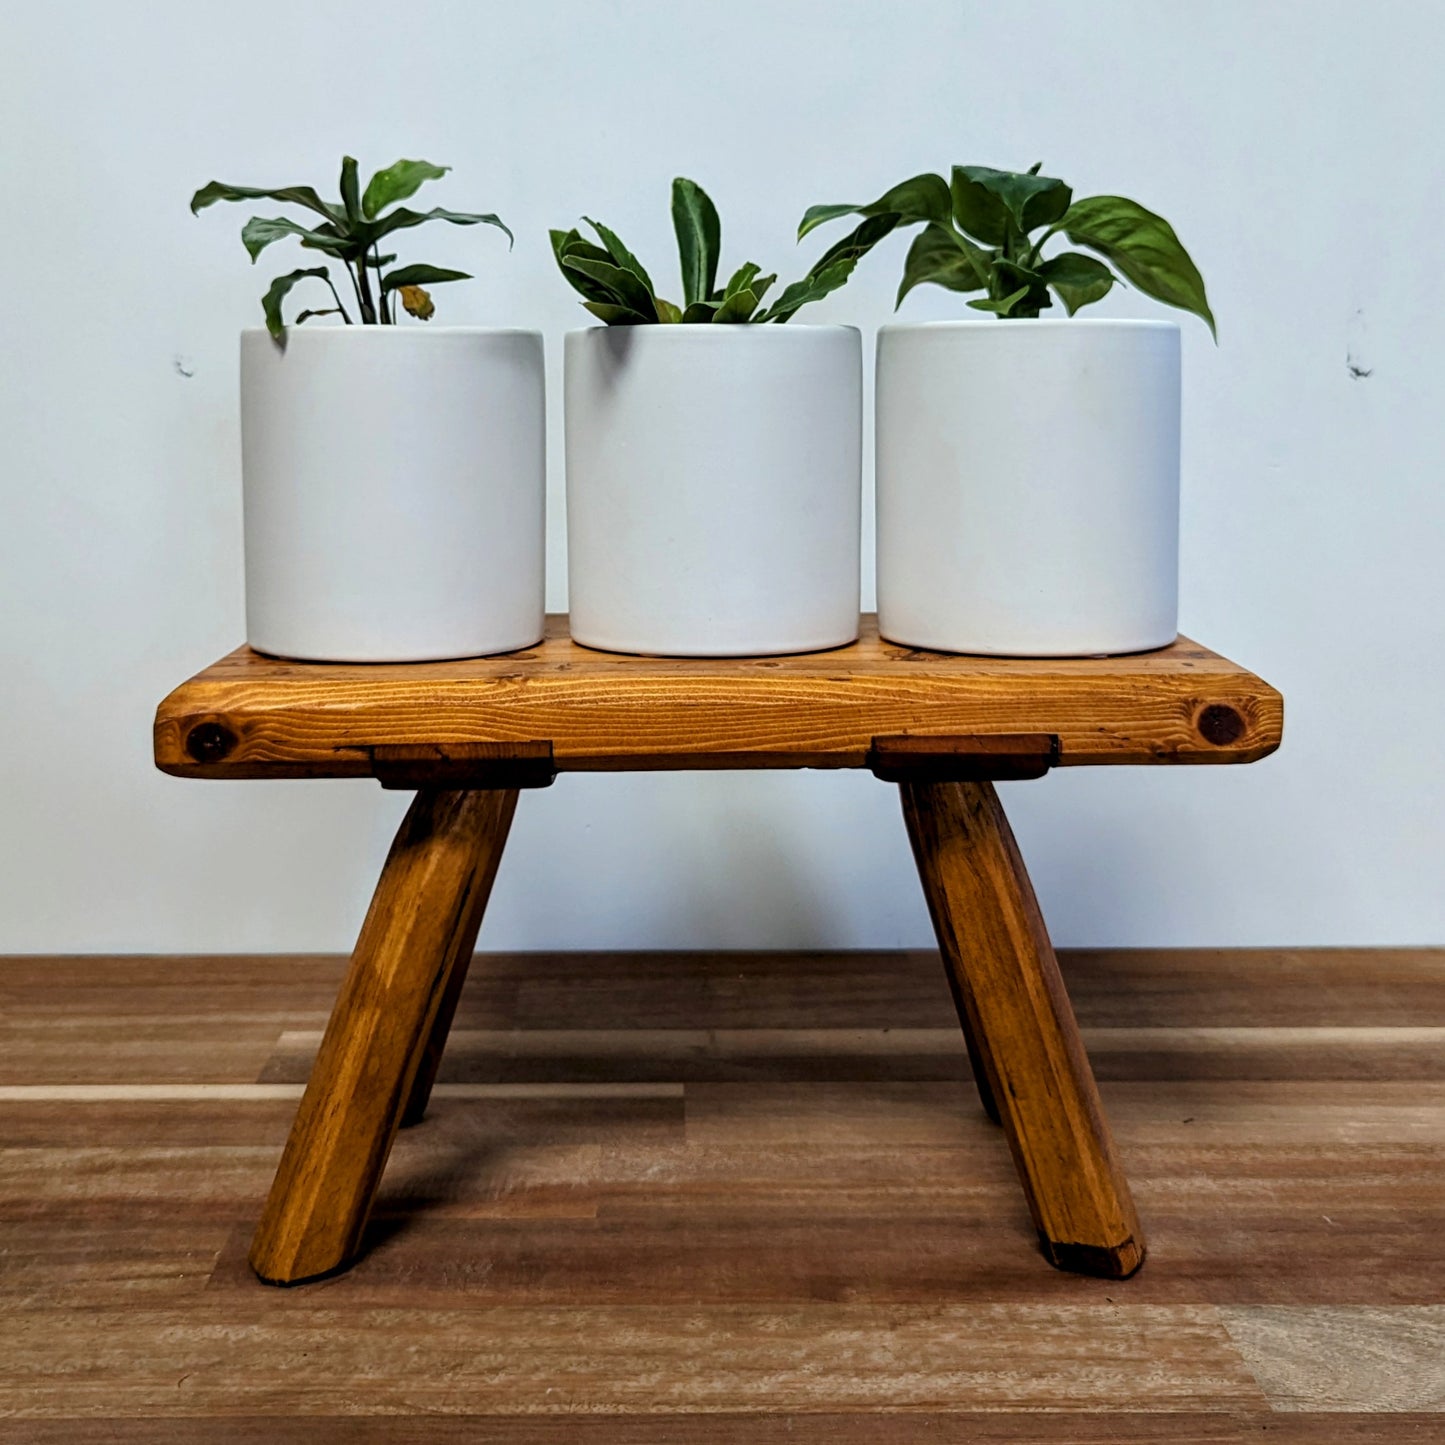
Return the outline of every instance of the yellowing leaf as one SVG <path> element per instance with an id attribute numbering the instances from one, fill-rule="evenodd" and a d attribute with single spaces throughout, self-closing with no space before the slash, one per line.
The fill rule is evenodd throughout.
<path id="1" fill-rule="evenodd" d="M 430 295 L 425 289 L 416 285 L 403 285 L 397 289 L 404 308 L 408 313 L 420 320 L 428 320 L 435 314 L 435 307 Z"/>

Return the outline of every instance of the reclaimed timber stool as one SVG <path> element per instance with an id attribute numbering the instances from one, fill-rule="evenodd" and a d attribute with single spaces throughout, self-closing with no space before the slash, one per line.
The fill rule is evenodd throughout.
<path id="1" fill-rule="evenodd" d="M 1144 1261 L 1144 1240 L 1041 914 L 992 782 L 1038 777 L 1054 766 L 1250 762 L 1273 752 L 1282 737 L 1282 698 L 1255 675 L 1185 639 L 1154 653 L 1102 659 L 1030 660 L 954 656 L 915 651 L 882 642 L 870 617 L 857 644 L 825 653 L 769 659 L 668 660 L 598 653 L 571 643 L 561 616 L 538 647 L 506 656 L 426 664 L 300 664 L 239 649 L 178 688 L 159 706 L 154 735 L 155 762 L 167 773 L 202 779 L 366 777 L 416 793 L 388 856 L 275 1177 L 249 1258 L 262 1281 L 296 1285 L 353 1263 L 396 1131 L 425 1111 L 520 789 L 550 785 L 558 772 L 678 769 L 865 768 L 900 787 L 905 818 L 983 1106 L 1005 1132 L 1046 1258 L 1060 1269 L 1126 1278 Z"/>

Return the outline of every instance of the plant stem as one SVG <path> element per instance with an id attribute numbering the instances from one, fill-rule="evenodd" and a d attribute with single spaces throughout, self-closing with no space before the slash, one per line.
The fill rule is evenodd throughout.
<path id="1" fill-rule="evenodd" d="M 1024 264 L 1027 269 L 1034 269 L 1040 258 L 1043 245 L 1062 228 L 1057 225 L 1050 227 L 1040 236 L 1031 249 Z"/>
<path id="2" fill-rule="evenodd" d="M 377 324 L 378 319 L 375 304 L 373 299 L 363 250 L 357 261 L 356 269 L 359 279 L 363 324 Z"/>
<path id="3" fill-rule="evenodd" d="M 360 289 L 353 265 L 349 260 L 342 263 L 346 266 L 347 275 L 352 284 L 361 319 L 364 323 L 365 317 Z"/>
<path id="4" fill-rule="evenodd" d="M 328 273 L 324 278 L 336 302 L 337 307 L 344 320 L 345 324 L 350 325 L 352 322 Z"/>
<path id="5" fill-rule="evenodd" d="M 389 295 L 382 283 L 379 244 L 373 243 L 373 251 L 379 296 L 381 315 L 381 323 L 386 324 L 395 324 L 394 313 Z"/>
<path id="6" fill-rule="evenodd" d="M 980 283 L 985 289 L 990 288 L 992 277 L 992 267 L 985 268 L 978 255 L 972 247 L 972 241 L 966 235 L 963 240 L 971 247 L 963 252 Z"/>

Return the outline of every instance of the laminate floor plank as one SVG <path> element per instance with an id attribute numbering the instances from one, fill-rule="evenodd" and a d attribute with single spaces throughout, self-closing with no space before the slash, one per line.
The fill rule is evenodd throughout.
<path id="1" fill-rule="evenodd" d="M 142 1309 L 26 1312 L 8 1333 L 0 1408 L 18 1415 L 154 1412 L 167 1405 L 178 1413 L 386 1413 L 403 1411 L 537 1413 L 678 1410 L 935 1409 L 947 1401 L 968 1401 L 973 1408 L 1147 1408 L 1154 1411 L 1262 1407 L 1266 1401 L 1212 1307 L 1121 1306 L 1113 1310 L 1003 1304 L 931 1307 L 650 1305 L 415 1310 L 318 1304 L 281 1309 L 229 1295 L 214 1316 L 181 1323 L 173 1311 Z M 66 1359 L 53 1350 L 58 1323 L 74 1347 Z M 248 1368 L 236 1369 L 236 1339 L 244 1339 Z"/>
<path id="2" fill-rule="evenodd" d="M 336 957 L 0 959 L 0 1440 L 344 1440 L 854 1445 L 922 1441 L 1445 1441 L 1445 950 L 1109 951 L 1066 953 L 1063 964 L 1152 1248 L 1144 1271 L 1122 1284 L 1053 1272 L 1041 1260 L 1003 1139 L 978 1108 L 938 957 L 932 953 L 482 955 L 475 962 L 428 1118 L 398 1137 L 362 1261 L 349 1273 L 290 1291 L 264 1288 L 248 1270 L 245 1252 L 343 968 Z"/>
<path id="3" fill-rule="evenodd" d="M 1347 1410 L 1445 1412 L 1445 1304 L 1410 1308 L 1351 1307 L 1307 1308 L 1288 1306 L 1225 1309 L 1222 1313 L 1226 1326 L 1276 1410 L 1297 1411 Z"/>
<path id="4" fill-rule="evenodd" d="M 1241 1445 L 1439 1445 L 1438 1414 L 1378 1414 L 1278 1415 L 1249 1412 L 1129 1413 L 1030 1412 L 1024 1414 L 909 1411 L 892 1413 L 655 1414 L 526 1416 L 457 1414 L 404 1417 L 308 1416 L 288 1421 L 274 1416 L 226 1417 L 223 1435 L 216 1420 L 153 1415 L 133 1420 L 81 1418 L 11 1420 L 8 1440 L 24 1445 L 206 1445 L 221 1439 L 232 1445 L 314 1445 L 318 1441 L 342 1440 L 351 1445 L 646 1445 L 1135 1445 Z"/>
<path id="5" fill-rule="evenodd" d="M 78 1418 L 16 1420 L 8 1422 L 15 1445 L 210 1445 L 221 1438 L 230 1445 L 315 1445 L 316 1441 L 344 1440 L 350 1445 L 666 1445 L 1135 1445 L 1232 1445 L 1257 1441 L 1264 1445 L 1439 1445 L 1439 1416 L 1431 1413 L 1288 1415 L 1248 1412 L 1118 1412 L 942 1413 L 922 1410 L 901 1412 L 731 1414 L 727 1413 L 526 1416 L 461 1414 L 412 1417 L 309 1416 L 288 1420 L 274 1416 L 226 1417 L 222 1434 L 215 1419 L 152 1416 L 129 1420 Z"/>
<path id="6" fill-rule="evenodd" d="M 748 1082 L 930 1082 L 971 1079 L 965 1046 L 956 1024 L 948 1028 L 496 1030 L 461 1028 L 453 1030 L 439 1077 L 449 1083 L 609 1081 Z M 1445 1082 L 1445 1027 L 1267 1027 L 1095 1028 L 1082 1031 L 1095 1074 L 1101 1082 L 1213 1079 L 1326 1081 L 1379 1079 Z M 321 1039 L 320 1029 L 282 1031 L 257 1077 L 260 1082 L 305 1083 Z"/>
<path id="7" fill-rule="evenodd" d="M 40 1077 L 51 1083 L 118 1083 L 153 1079 L 158 1052 L 166 1059 L 166 1076 L 173 1081 L 220 1082 L 257 1074 L 274 1051 L 278 1030 L 277 1021 L 227 1018 L 224 1022 L 150 1015 L 103 1018 L 80 1014 L 67 1018 L 0 1026 L 0 1085 L 24 1085 Z"/>

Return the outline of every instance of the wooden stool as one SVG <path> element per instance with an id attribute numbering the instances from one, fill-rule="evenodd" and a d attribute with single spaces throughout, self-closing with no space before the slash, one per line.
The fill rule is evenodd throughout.
<path id="1" fill-rule="evenodd" d="M 572 644 L 559 616 L 538 648 L 501 657 L 412 665 L 297 664 L 239 649 L 178 688 L 158 708 L 154 740 L 156 764 L 170 774 L 202 778 L 369 777 L 416 793 L 383 869 L 253 1242 L 250 1261 L 263 1281 L 295 1285 L 353 1263 L 396 1131 L 424 1113 L 521 788 L 548 786 L 558 772 L 738 768 L 865 768 L 900 787 L 906 823 L 984 1108 L 1004 1129 L 1047 1259 L 1060 1268 L 1122 1279 L 1143 1263 L 1145 1244 L 1039 908 L 992 782 L 1041 776 L 1053 766 L 1251 762 L 1273 752 L 1282 737 L 1282 698 L 1253 674 L 1185 639 L 1156 653 L 1109 659 L 1025 660 L 927 654 L 882 642 L 870 617 L 855 646 L 785 659 L 659 660 L 601 653 Z"/>

